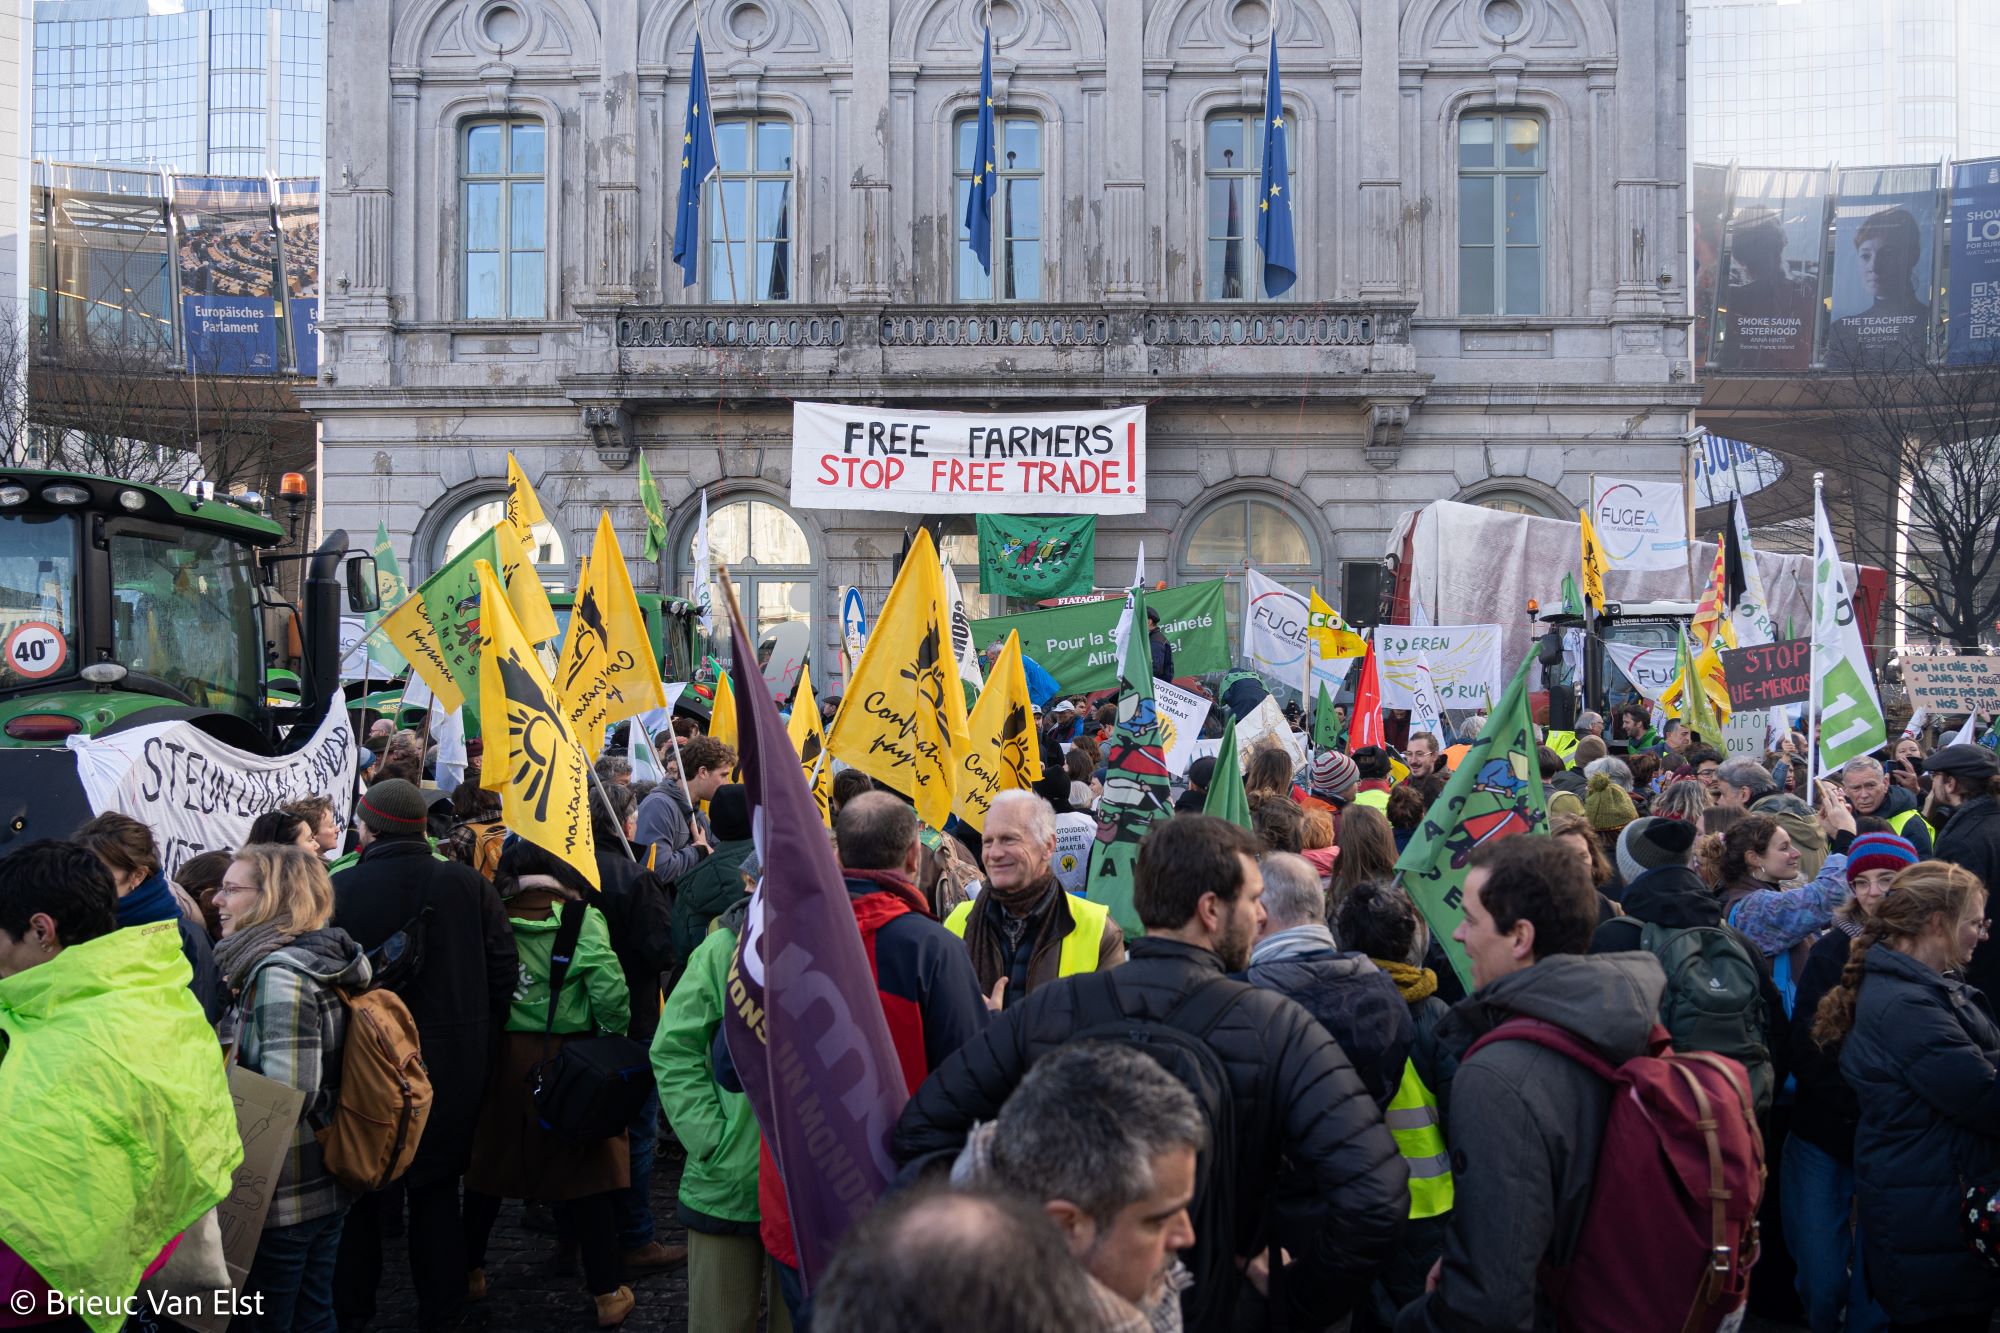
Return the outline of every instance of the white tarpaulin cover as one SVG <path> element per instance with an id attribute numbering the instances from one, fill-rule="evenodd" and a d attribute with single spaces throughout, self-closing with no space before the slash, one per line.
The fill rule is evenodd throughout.
<path id="1" fill-rule="evenodd" d="M 308 743 L 296 752 L 273 758 L 251 754 L 221 743 L 185 721 L 153 724 L 101 737 L 71 736 L 66 743 L 76 757 L 81 781 L 94 813 L 118 811 L 148 824 L 156 837 L 164 870 L 170 873 L 191 857 L 210 850 L 234 850 L 242 845 L 256 817 L 313 794 L 332 797 L 338 821 L 346 823 L 355 782 L 356 746 L 345 708 L 331 708 Z"/>

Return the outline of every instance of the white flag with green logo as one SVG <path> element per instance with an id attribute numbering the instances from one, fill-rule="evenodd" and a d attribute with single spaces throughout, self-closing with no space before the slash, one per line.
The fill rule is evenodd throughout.
<path id="1" fill-rule="evenodd" d="M 1885 718 L 1876 693 L 1853 598 L 1847 583 L 1822 499 L 1815 498 L 1813 625 L 1811 660 L 1818 721 L 1819 772 L 1828 773 L 1886 743 Z"/>

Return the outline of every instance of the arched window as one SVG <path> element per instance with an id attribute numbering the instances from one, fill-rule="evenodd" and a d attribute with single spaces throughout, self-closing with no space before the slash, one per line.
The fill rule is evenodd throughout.
<path id="1" fill-rule="evenodd" d="M 1575 510 L 1557 493 L 1546 493 L 1537 485 L 1519 478 L 1480 482 L 1453 498 L 1458 502 L 1498 511 L 1574 521 Z"/>
<path id="2" fill-rule="evenodd" d="M 472 121 L 463 131 L 461 156 L 463 316 L 468 319 L 539 319 L 546 313 L 546 135 L 543 123 L 533 118 Z"/>
<path id="3" fill-rule="evenodd" d="M 1245 566 L 1253 567 L 1274 581 L 1302 592 L 1324 580 L 1319 549 L 1311 529 L 1288 508 L 1271 498 L 1240 494 L 1218 501 L 1198 517 L 1179 553 L 1178 574 L 1182 583 L 1225 578 L 1229 642 L 1240 643 L 1239 625 Z"/>
<path id="4" fill-rule="evenodd" d="M 766 681 L 779 697 L 791 692 L 801 665 L 815 656 L 813 618 L 819 602 L 820 575 L 806 530 L 783 506 L 761 498 L 745 497 L 710 505 L 709 541 L 711 570 L 727 563 L 744 616 L 758 637 L 758 656 Z M 678 583 L 683 595 L 693 598 L 695 521 L 688 524 L 677 548 L 679 555 Z M 718 594 L 712 636 L 703 650 L 727 661 L 730 636 Z M 817 689 L 823 691 L 827 681 L 817 662 L 812 663 Z"/>
<path id="5" fill-rule="evenodd" d="M 504 492 L 491 492 L 464 501 L 450 519 L 436 528 L 438 535 L 430 552 L 426 574 L 435 572 L 502 520 L 505 503 Z M 540 579 L 552 591 L 567 591 L 573 578 L 562 534 L 550 523 L 535 524 L 536 549 L 531 553 Z"/>

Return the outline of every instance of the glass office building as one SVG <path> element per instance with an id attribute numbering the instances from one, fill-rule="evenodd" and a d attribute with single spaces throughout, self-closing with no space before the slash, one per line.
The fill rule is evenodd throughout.
<path id="1" fill-rule="evenodd" d="M 323 166 L 326 0 L 36 0 L 33 7 L 34 35 L 32 103 L 33 156 L 44 161 L 161 166 L 182 174 L 222 176 L 319 175 Z"/>
<path id="2" fill-rule="evenodd" d="M 2000 154 L 2000 1 L 1956 0 L 1688 0 L 1689 141 L 1692 160 L 1771 166 L 1916 164 Z"/>

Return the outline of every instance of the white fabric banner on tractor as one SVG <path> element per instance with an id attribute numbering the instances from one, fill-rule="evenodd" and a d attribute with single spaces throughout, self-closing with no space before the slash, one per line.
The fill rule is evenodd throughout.
<path id="1" fill-rule="evenodd" d="M 1413 709 L 1420 661 L 1427 659 L 1439 703 L 1446 709 L 1485 709 L 1502 694 L 1501 631 L 1499 625 L 1432 626 L 1422 627 L 1383 625 L 1374 630 L 1382 704 L 1385 709 Z"/>
<path id="2" fill-rule="evenodd" d="M 331 708 L 309 741 L 296 752 L 273 758 L 251 754 L 221 743 L 185 721 L 152 724 L 102 737 L 71 736 L 66 743 L 76 757 L 81 781 L 94 813 L 118 811 L 149 825 L 157 841 L 164 870 L 170 873 L 191 857 L 209 850 L 234 850 L 243 844 L 255 817 L 312 795 L 331 796 L 339 823 L 346 824 L 355 783 L 356 743 L 345 708 Z"/>
<path id="3" fill-rule="evenodd" d="M 797 507 L 928 514 L 951 513 L 1127 514 L 1146 511 L 1146 407 L 1138 406 L 1096 411 L 955 413 L 914 411 L 799 401 L 794 404 L 791 503 Z"/>

